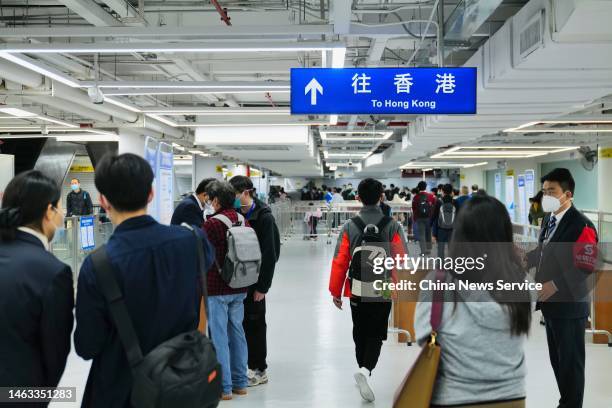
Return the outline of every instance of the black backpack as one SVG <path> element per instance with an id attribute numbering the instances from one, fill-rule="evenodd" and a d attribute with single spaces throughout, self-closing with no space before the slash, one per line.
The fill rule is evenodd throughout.
<path id="1" fill-rule="evenodd" d="M 454 204 L 451 200 L 446 202 L 442 201 L 440 206 L 440 210 L 438 218 L 438 227 L 444 229 L 453 229 L 454 222 L 456 213 L 456 209 Z"/>
<path id="2" fill-rule="evenodd" d="M 158 345 L 145 356 L 143 356 L 135 330 L 127 310 L 124 299 L 115 277 L 114 270 L 104 246 L 92 253 L 92 261 L 97 282 L 107 302 L 112 319 L 125 350 L 127 359 L 131 368 L 133 380 L 130 403 L 133 408 L 217 408 L 222 393 L 221 380 L 221 368 L 212 342 L 198 330 L 180 334 Z M 198 254 L 204 304 L 206 306 L 206 275 L 203 249 L 201 240 L 192 227 L 187 227 L 194 233 Z"/>
<path id="3" fill-rule="evenodd" d="M 386 258 L 388 255 L 388 250 L 389 240 L 382 237 L 382 232 L 389 223 L 393 221 L 393 217 L 385 216 L 375 225 L 371 224 L 366 225 L 360 217 L 356 215 L 351 220 L 360 232 L 358 240 L 352 254 L 352 258 L 349 268 L 349 275 L 351 286 L 351 292 L 353 296 L 364 298 L 379 298 L 385 296 L 385 291 L 378 291 L 374 289 L 373 284 L 374 280 L 379 280 L 388 281 L 390 277 L 389 271 L 384 266 L 378 266 L 379 270 L 382 267 L 382 273 L 375 273 L 374 259 L 379 258 Z"/>
<path id="4" fill-rule="evenodd" d="M 420 193 L 418 196 L 417 201 L 416 218 L 430 218 L 432 210 L 432 206 L 426 193 Z"/>

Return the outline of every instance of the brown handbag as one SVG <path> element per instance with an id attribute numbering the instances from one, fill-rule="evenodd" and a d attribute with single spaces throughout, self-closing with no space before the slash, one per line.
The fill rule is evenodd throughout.
<path id="1" fill-rule="evenodd" d="M 394 396 L 393 408 L 429 408 L 437 374 L 441 350 L 440 346 L 436 341 L 437 332 L 441 322 L 442 315 L 443 295 L 442 291 L 434 291 L 431 312 L 430 320 L 432 331 L 429 339 L 422 349 L 418 357 L 400 385 Z M 444 281 L 444 271 L 438 270 L 435 275 L 438 281 Z"/>

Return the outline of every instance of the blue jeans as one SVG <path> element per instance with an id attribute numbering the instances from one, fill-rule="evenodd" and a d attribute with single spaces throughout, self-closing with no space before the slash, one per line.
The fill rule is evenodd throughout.
<path id="1" fill-rule="evenodd" d="M 224 394 L 231 394 L 233 389 L 244 389 L 248 386 L 247 371 L 248 352 L 246 339 L 243 327 L 244 311 L 244 301 L 246 293 L 241 294 L 214 296 L 208 297 L 209 317 L 209 325 L 212 341 L 216 349 L 217 357 L 222 369 L 222 385 Z"/>

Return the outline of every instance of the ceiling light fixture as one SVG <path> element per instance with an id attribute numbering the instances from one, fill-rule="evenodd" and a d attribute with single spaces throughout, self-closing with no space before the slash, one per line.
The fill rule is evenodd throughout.
<path id="1" fill-rule="evenodd" d="M 21 66 L 48 77 L 71 87 L 81 87 L 78 82 L 71 79 L 62 73 L 50 67 L 46 67 L 41 63 L 24 55 L 17 55 L 6 52 L 0 51 L 0 57 L 1 57 Z"/>
<path id="2" fill-rule="evenodd" d="M 221 43 L 205 42 L 180 42 L 170 43 L 148 42 L 128 42 L 124 43 L 108 42 L 86 43 L 37 43 L 15 44 L 11 43 L 3 44 L 0 48 L 0 53 L 108 53 L 112 54 L 117 53 L 155 52 L 164 53 L 205 52 L 215 53 L 242 52 L 297 52 L 320 51 L 332 51 L 332 57 L 334 50 L 346 50 L 344 44 L 336 42 L 325 42 L 304 41 L 289 43 L 276 43 L 272 42 L 265 44 L 259 42 L 252 45 L 244 42 L 225 42 Z M 342 51 L 336 51 L 338 55 Z"/>
<path id="3" fill-rule="evenodd" d="M 329 120 L 329 124 L 333 126 L 337 125 L 338 121 L 338 115 L 330 115 Z"/>
<path id="4" fill-rule="evenodd" d="M 0 113 L 4 113 L 18 118 L 33 118 L 39 116 L 35 113 L 33 113 L 22 109 L 11 107 L 0 107 Z"/>
<path id="5" fill-rule="evenodd" d="M 579 147 L 573 146 L 539 146 L 535 145 L 521 146 L 516 145 L 512 146 L 507 146 L 456 146 L 445 151 L 429 156 L 433 159 L 450 158 L 456 159 L 461 158 L 513 158 L 517 159 L 524 158 L 530 158 L 547 155 L 553 153 L 558 153 L 577 149 Z"/>
<path id="6" fill-rule="evenodd" d="M 211 108 L 207 107 L 203 108 L 197 108 L 181 107 L 171 108 L 151 108 L 141 110 L 145 113 L 150 114 L 175 115 L 193 115 L 197 116 L 220 115 L 290 115 L 290 108 L 277 108 L 273 109 L 267 108 Z"/>
<path id="7" fill-rule="evenodd" d="M 164 116 L 153 114 L 148 114 L 147 112 L 146 116 L 156 120 L 165 124 L 172 127 L 179 127 L 179 124 L 172 120 L 164 117 Z"/>
<path id="8" fill-rule="evenodd" d="M 89 134 L 76 134 L 74 135 L 57 135 L 53 136 L 57 141 L 62 142 L 119 142 L 119 135 L 102 135 L 96 136 Z"/>

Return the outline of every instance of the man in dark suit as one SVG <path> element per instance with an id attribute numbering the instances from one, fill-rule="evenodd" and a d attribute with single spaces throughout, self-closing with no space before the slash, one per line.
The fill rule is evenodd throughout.
<path id="1" fill-rule="evenodd" d="M 213 178 L 206 178 L 200 182 L 196 189 L 195 193 L 191 194 L 183 199 L 176 208 L 171 219 L 171 225 L 180 225 L 184 223 L 201 227 L 205 220 L 205 216 L 214 213 L 214 210 L 210 209 L 207 211 L 209 204 L 207 204 L 208 199 L 205 191 L 207 186 L 210 182 L 216 180 Z"/>
<path id="2" fill-rule="evenodd" d="M 589 313 L 589 292 L 587 279 L 596 267 L 597 255 L 597 233 L 592 223 L 572 205 L 575 183 L 571 173 L 565 168 L 556 168 L 542 178 L 544 196 L 542 203 L 544 211 L 549 213 L 544 219 L 537 249 L 528 254 L 528 265 L 537 267 L 535 280 L 543 285 L 538 297 L 536 310 L 541 310 L 545 320 L 550 359 L 561 396 L 558 408 L 581 408 L 583 402 L 585 375 L 585 330 Z"/>
<path id="3" fill-rule="evenodd" d="M 197 329 L 199 320 L 200 292 L 200 267 L 193 233 L 185 227 L 161 225 L 147 214 L 147 206 L 153 198 L 152 184 L 153 173 L 149 164 L 142 158 L 132 154 L 105 156 L 96 168 L 95 182 L 100 194 L 101 205 L 105 208 L 116 228 L 105 247 L 138 339 L 144 356 L 160 344 L 180 334 Z M 130 397 L 132 386 L 132 375 L 125 351 L 110 315 L 109 307 L 98 284 L 90 255 L 84 261 L 79 274 L 76 307 L 76 328 L 74 336 L 75 349 L 78 355 L 87 360 L 93 359 L 83 398 L 82 408 L 131 408 Z M 209 268 L 213 261 L 213 250 L 203 233 L 200 238 L 206 255 L 205 268 Z"/>

